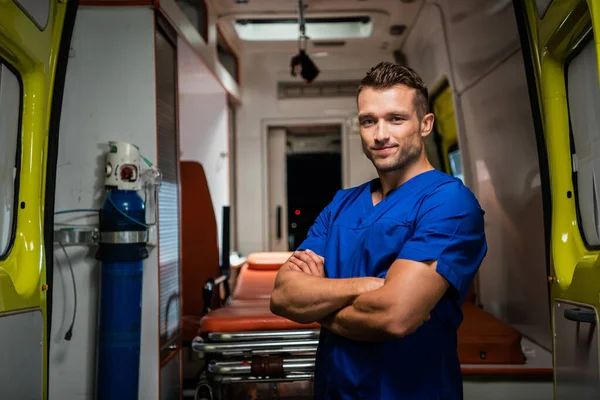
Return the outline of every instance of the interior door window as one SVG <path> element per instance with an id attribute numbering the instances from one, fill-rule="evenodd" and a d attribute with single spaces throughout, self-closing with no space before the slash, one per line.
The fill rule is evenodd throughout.
<path id="1" fill-rule="evenodd" d="M 450 151 L 448 155 L 449 159 L 450 171 L 453 176 L 458 178 L 464 182 L 464 176 L 462 168 L 462 157 L 460 149 L 457 146 L 455 149 Z"/>
<path id="2" fill-rule="evenodd" d="M 6 256 L 12 244 L 16 219 L 15 205 L 18 189 L 17 183 L 19 143 L 20 115 L 22 94 L 19 77 L 10 69 L 0 61 L 0 256 Z"/>
<path id="3" fill-rule="evenodd" d="M 570 62 L 567 67 L 567 88 L 570 120 L 572 132 L 572 139 L 574 174 L 574 185 L 578 211 L 579 222 L 583 235 L 588 246 L 600 246 L 600 91 L 595 44 L 593 39 L 587 42 L 580 51 Z"/>

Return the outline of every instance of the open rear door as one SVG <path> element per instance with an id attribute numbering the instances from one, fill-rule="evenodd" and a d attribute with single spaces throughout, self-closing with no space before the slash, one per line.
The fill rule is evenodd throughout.
<path id="1" fill-rule="evenodd" d="M 538 115 L 538 146 L 540 151 L 541 171 L 545 174 L 546 198 L 547 244 L 550 263 L 548 270 L 551 298 L 555 377 L 555 400 L 600 398 L 600 388 L 598 348 L 598 308 L 600 304 L 600 263 L 598 259 L 600 247 L 600 105 L 599 54 L 596 48 L 600 42 L 600 3 L 596 0 L 541 0 L 535 1 L 515 0 L 515 8 L 521 31 L 525 60 L 529 67 L 530 96 L 532 100 L 532 108 Z"/>
<path id="2" fill-rule="evenodd" d="M 0 0 L 0 355 L 0 399 L 47 398 L 48 344 L 51 303 L 52 251 L 55 173 L 62 92 L 71 35 L 77 5 L 77 1 L 55 0 Z"/>

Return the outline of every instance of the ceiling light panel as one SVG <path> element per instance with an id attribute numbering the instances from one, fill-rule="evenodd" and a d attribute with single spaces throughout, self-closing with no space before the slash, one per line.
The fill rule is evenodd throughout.
<path id="1" fill-rule="evenodd" d="M 373 32 L 373 20 L 368 16 L 361 16 L 357 17 L 342 17 L 306 18 L 306 35 L 312 40 L 326 40 L 347 39 L 366 38 L 371 36 Z M 236 19 L 233 23 L 234 28 L 239 38 L 248 41 L 284 41 L 297 40 L 299 36 L 299 24 L 297 18 L 255 18 L 253 19 Z"/>

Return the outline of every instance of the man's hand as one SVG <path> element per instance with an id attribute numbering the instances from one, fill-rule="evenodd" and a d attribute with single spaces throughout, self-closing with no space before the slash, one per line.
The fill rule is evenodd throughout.
<path id="1" fill-rule="evenodd" d="M 308 249 L 304 251 L 296 251 L 288 260 L 284 266 L 296 271 L 303 272 L 310 275 L 321 277 L 325 277 L 324 262 L 324 258 Z"/>
<path id="2" fill-rule="evenodd" d="M 270 307 L 273 313 L 300 323 L 311 323 L 317 321 L 338 310 L 351 304 L 360 295 L 369 291 L 378 289 L 383 286 L 384 280 L 379 278 L 369 277 L 338 279 L 330 279 L 325 277 L 324 265 L 324 258 L 311 251 L 297 251 L 280 269 L 275 280 L 274 289 L 271 296 Z"/>

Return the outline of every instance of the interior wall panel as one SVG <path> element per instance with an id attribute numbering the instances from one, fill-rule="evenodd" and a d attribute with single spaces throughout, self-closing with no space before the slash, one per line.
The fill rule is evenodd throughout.
<path id="1" fill-rule="evenodd" d="M 447 77 L 451 86 L 455 87 L 454 77 L 451 72 L 450 60 L 445 40 L 443 15 L 440 7 L 435 4 L 426 4 L 419 14 L 403 48 L 407 58 L 408 64 L 417 70 L 430 90 L 430 91 L 440 82 L 443 77 Z"/>
<path id="2" fill-rule="evenodd" d="M 229 150 L 229 139 L 230 133 L 228 123 L 230 116 L 228 111 L 227 94 L 194 51 L 185 41 L 179 38 L 177 43 L 178 63 L 179 120 L 181 160 L 196 161 L 202 164 L 208 184 L 218 228 L 218 237 L 219 249 L 222 245 L 223 229 L 223 207 L 230 205 L 230 166 L 232 162 L 232 154 Z"/>
<path id="3" fill-rule="evenodd" d="M 478 198 L 486 213 L 486 232 L 489 250 L 479 274 L 480 300 L 486 309 L 513 325 L 548 349 L 551 349 L 550 325 L 545 260 L 544 229 L 541 184 L 536 143 L 523 63 L 521 54 L 515 54 L 461 97 L 464 111 L 466 132 L 469 136 L 469 150 L 475 160 L 475 172 L 478 182 Z"/>
<path id="4" fill-rule="evenodd" d="M 512 2 L 504 0 L 429 0 L 433 4 L 439 4 L 443 12 L 448 38 L 448 43 L 452 64 L 455 74 L 455 85 L 457 92 L 461 93 L 480 79 L 521 48 Z"/>
<path id="5" fill-rule="evenodd" d="M 43 380 L 42 373 L 44 350 L 43 346 L 44 316 L 40 310 L 0 314 L 0 341 L 2 345 L 2 357 L 0 357 L 0 386 L 3 398 L 10 399 L 38 399 L 42 398 L 43 389 L 42 384 Z"/>

